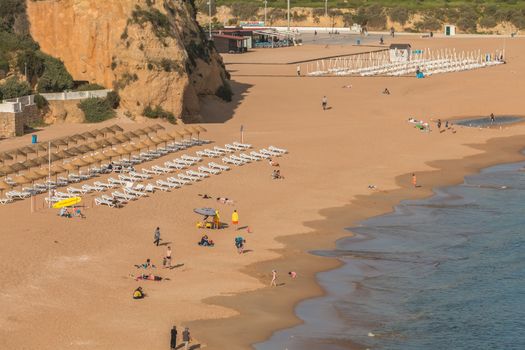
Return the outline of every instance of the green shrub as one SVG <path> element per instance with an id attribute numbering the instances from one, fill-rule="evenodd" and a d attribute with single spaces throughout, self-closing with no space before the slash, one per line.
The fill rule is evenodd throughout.
<path id="1" fill-rule="evenodd" d="M 223 81 L 223 85 L 220 86 L 217 90 L 215 94 L 218 97 L 227 102 L 231 102 L 232 100 L 233 92 L 230 85 L 227 81 Z"/>
<path id="2" fill-rule="evenodd" d="M 34 96 L 34 101 L 37 106 L 38 109 L 42 109 L 48 106 L 49 104 L 48 100 L 43 96 L 39 94 L 38 94 Z"/>
<path id="3" fill-rule="evenodd" d="M 27 74 L 28 81 L 32 81 L 34 77 L 35 78 L 41 77 L 44 72 L 45 68 L 44 55 L 34 50 L 27 49 L 17 54 L 17 63 L 16 63 L 18 71 L 22 74 Z"/>
<path id="4" fill-rule="evenodd" d="M 410 17 L 410 13 L 408 9 L 403 7 L 394 7 L 389 10 L 388 14 L 391 20 L 399 23 L 403 25 L 408 21 Z"/>
<path id="5" fill-rule="evenodd" d="M 78 87 L 76 91 L 90 91 L 99 90 L 103 90 L 106 88 L 96 83 L 86 83 L 88 84 L 84 84 Z"/>
<path id="6" fill-rule="evenodd" d="M 119 107 L 120 103 L 120 97 L 117 91 L 111 91 L 107 93 L 106 99 L 111 107 L 112 109 L 116 109 Z"/>
<path id="7" fill-rule="evenodd" d="M 30 85 L 24 81 L 19 81 L 17 77 L 10 77 L 5 83 L 0 85 L 0 92 L 3 99 L 8 99 L 29 95 L 32 93 Z"/>
<path id="8" fill-rule="evenodd" d="M 103 98 L 89 98 L 81 101 L 78 106 L 83 112 L 85 117 L 85 121 L 93 123 L 101 122 L 108 119 L 115 117 L 115 111 L 111 108 L 110 104 L 107 99 Z"/>
<path id="9" fill-rule="evenodd" d="M 61 92 L 65 90 L 73 88 L 73 78 L 66 69 L 62 61 L 50 56 L 45 55 L 44 62 L 44 71 L 38 82 L 38 92 Z"/>
<path id="10" fill-rule="evenodd" d="M 164 110 L 161 106 L 158 105 L 154 108 L 148 106 L 144 109 L 143 114 L 145 117 L 155 119 L 164 119 L 168 120 L 171 124 L 176 124 L 176 119 L 173 113 Z"/>
<path id="11" fill-rule="evenodd" d="M 140 6 L 136 6 L 136 7 L 132 12 L 131 23 L 137 24 L 143 27 L 145 23 L 150 23 L 152 27 L 153 31 L 157 38 L 162 39 L 174 36 L 171 24 L 169 19 L 166 15 L 155 8 L 148 8 L 147 10 L 143 10 Z"/>
<path id="12" fill-rule="evenodd" d="M 257 3 L 253 2 L 247 3 L 240 2 L 236 2 L 231 5 L 231 7 L 232 15 L 237 18 L 241 19 L 242 20 L 255 20 L 259 9 L 259 5 Z"/>

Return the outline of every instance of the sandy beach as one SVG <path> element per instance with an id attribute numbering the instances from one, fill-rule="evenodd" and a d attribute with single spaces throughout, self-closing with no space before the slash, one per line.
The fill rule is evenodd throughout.
<path id="1" fill-rule="evenodd" d="M 323 293 L 315 280 L 315 273 L 336 267 L 339 261 L 312 256 L 307 251 L 332 247 L 336 239 L 347 234 L 343 229 L 367 217 L 385 213 L 401 199 L 429 196 L 433 187 L 461 182 L 464 175 L 492 164 L 521 160 L 525 124 L 489 129 L 460 127 L 442 132 L 419 132 L 406 120 L 410 117 L 429 121 L 490 115 L 524 115 L 523 90 L 525 45 L 524 38 L 434 39 L 430 41 L 413 36 L 396 39 L 411 43 L 413 48 L 444 48 L 493 50 L 505 46 L 508 64 L 478 70 L 438 75 L 428 78 L 294 77 L 296 65 L 286 63 L 359 51 L 355 46 L 306 45 L 302 47 L 259 51 L 223 57 L 231 74 L 235 100 L 229 105 L 209 98 L 201 108 L 208 120 L 204 137 L 219 146 L 240 140 L 240 126 L 245 128 L 245 141 L 257 149 L 271 145 L 288 149 L 290 153 L 277 159 L 285 180 L 271 180 L 272 167 L 266 162 L 249 164 L 171 192 L 158 192 L 118 209 L 94 206 L 91 194 L 84 198 L 86 219 L 62 219 L 43 205 L 43 194 L 37 198 L 38 211 L 31 214 L 29 199 L 0 207 L 2 268 L 0 308 L 0 349 L 166 349 L 169 345 L 169 329 L 173 326 L 189 326 L 196 343 L 210 349 L 248 349 L 252 343 L 264 340 L 274 331 L 299 322 L 292 312 L 297 301 Z M 173 264 L 184 264 L 172 270 L 158 268 L 154 273 L 171 279 L 163 282 L 135 281 L 128 274 L 138 272 L 134 266 L 149 257 L 159 266 L 167 246 L 153 246 L 153 230 L 159 225 L 163 240 L 173 248 Z M 217 207 L 224 222 L 229 222 L 233 209 L 239 211 L 240 227 L 249 226 L 251 230 L 230 228 L 218 231 L 204 231 L 194 226 L 199 217 L 192 212 L 195 207 Z M 100 127 L 100 125 L 55 125 L 38 132 L 40 141 Z M 30 143 L 30 134 L 16 139 L 0 141 L 0 151 Z M 247 252 L 238 255 L 233 240 L 240 234 L 247 240 Z M 231 206 L 200 198 L 204 192 L 212 197 L 229 197 L 236 202 Z M 196 245 L 203 232 L 217 243 L 212 249 Z M 140 284 L 149 296 L 141 301 L 132 300 L 132 291 Z M 152 161 L 156 164 L 207 147 L 197 147 Z M 278 287 L 269 288 L 272 268 L 279 272 Z M 144 126 L 119 120 L 115 121 L 128 131 Z M 412 188 L 410 174 L 416 173 L 420 187 Z M 322 111 L 321 98 L 326 94 L 330 110 Z M 297 271 L 297 279 L 288 278 L 287 271 Z M 388 87 L 389 97 L 380 93 Z M 177 128 L 164 124 L 169 130 Z"/>

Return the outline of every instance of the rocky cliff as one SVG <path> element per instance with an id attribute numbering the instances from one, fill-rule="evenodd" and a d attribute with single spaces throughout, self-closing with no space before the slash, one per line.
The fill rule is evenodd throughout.
<path id="1" fill-rule="evenodd" d="M 228 75 L 224 68 L 221 57 L 207 40 L 196 20 L 196 11 L 192 0 L 43 0 L 35 1 L 27 0 L 27 10 L 32 36 L 40 45 L 43 51 L 62 60 L 75 80 L 83 80 L 117 89 L 121 97 L 121 105 L 126 114 L 136 117 L 140 116 L 146 106 L 158 106 L 179 116 L 190 119 L 199 116 L 199 96 L 215 94 L 219 88 L 227 84 Z"/>

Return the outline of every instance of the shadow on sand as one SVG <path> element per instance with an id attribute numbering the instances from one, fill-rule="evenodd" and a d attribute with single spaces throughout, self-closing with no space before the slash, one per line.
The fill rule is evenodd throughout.
<path id="1" fill-rule="evenodd" d="M 226 102 L 215 96 L 206 96 L 201 99 L 201 114 L 203 118 L 202 123 L 224 123 L 232 118 L 235 110 L 240 104 L 246 95 L 248 90 L 253 85 L 241 83 L 231 80 L 230 83 L 233 93 L 232 100 L 231 102 Z"/>

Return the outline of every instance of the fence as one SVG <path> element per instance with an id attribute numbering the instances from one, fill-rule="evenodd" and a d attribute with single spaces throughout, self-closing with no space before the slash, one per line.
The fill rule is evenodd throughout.
<path id="1" fill-rule="evenodd" d="M 49 93 L 45 93 L 39 94 L 49 101 L 53 101 L 78 100 L 96 97 L 101 98 L 106 97 L 108 93 L 113 90 L 105 89 L 107 90 L 78 91 L 74 92 Z M 34 95 L 29 95 L 16 98 L 3 100 L 3 103 L 0 103 L 0 112 L 13 113 L 17 113 L 22 112 L 25 106 L 30 106 L 35 104 L 34 99 Z"/>

